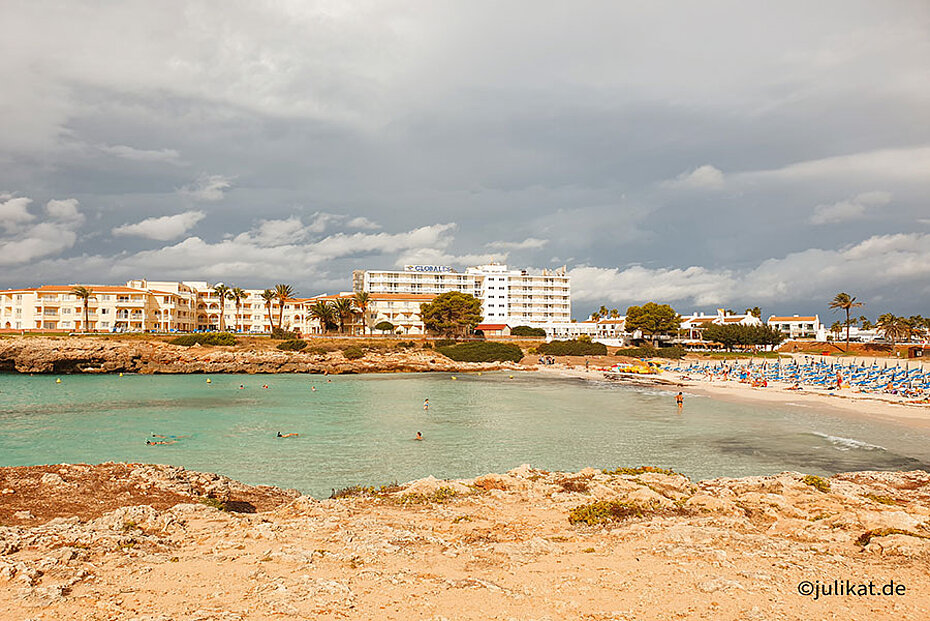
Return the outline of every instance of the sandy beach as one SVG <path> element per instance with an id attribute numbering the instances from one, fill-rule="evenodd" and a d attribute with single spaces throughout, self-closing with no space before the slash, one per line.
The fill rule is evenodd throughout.
<path id="1" fill-rule="evenodd" d="M 836 411 L 848 416 L 863 416 L 923 429 L 930 429 L 930 405 L 907 403 L 907 399 L 890 395 L 879 395 L 860 393 L 848 387 L 830 392 L 815 389 L 789 390 L 790 384 L 772 381 L 765 389 L 734 381 L 686 379 L 679 374 L 665 371 L 654 376 L 641 376 L 634 379 L 637 385 L 650 385 L 650 378 L 656 378 L 653 386 L 675 392 L 682 391 L 687 396 L 700 396 L 729 401 L 748 403 L 792 404 L 804 407 L 812 407 Z M 609 381 L 604 372 L 593 367 L 586 369 L 582 364 L 560 363 L 552 366 L 541 365 L 537 369 L 539 373 L 601 381 Z"/>

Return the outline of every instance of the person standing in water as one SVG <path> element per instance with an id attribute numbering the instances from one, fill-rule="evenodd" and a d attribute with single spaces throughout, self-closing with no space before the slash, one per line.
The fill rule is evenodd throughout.
<path id="1" fill-rule="evenodd" d="M 429 410 L 429 400 L 428 398 L 424 400 L 423 409 L 425 410 Z"/>
<path id="2" fill-rule="evenodd" d="M 414 440 L 421 441 L 424 439 L 421 433 L 421 432 L 418 431 Z"/>
<path id="3" fill-rule="evenodd" d="M 682 392 L 679 392 L 676 397 L 676 402 L 679 410 L 683 409 L 684 398 Z"/>

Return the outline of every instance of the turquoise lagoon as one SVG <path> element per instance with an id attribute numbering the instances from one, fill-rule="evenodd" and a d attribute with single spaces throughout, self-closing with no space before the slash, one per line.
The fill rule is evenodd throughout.
<path id="1" fill-rule="evenodd" d="M 768 474 L 789 470 L 823 474 L 854 470 L 926 468 L 930 461 L 930 429 L 917 430 L 873 420 L 796 405 L 773 406 L 730 402 L 690 396 L 680 415 L 671 392 L 630 388 L 604 382 L 543 377 L 530 373 L 459 374 L 454 382 L 449 374 L 429 373 L 322 377 L 303 375 L 215 375 L 190 375 L 62 376 L 60 385 L 54 376 L 0 375 L 0 466 L 121 461 L 165 463 L 227 475 L 249 483 L 292 487 L 319 497 L 350 484 L 376 484 L 426 477 L 466 477 L 507 470 L 523 463 L 550 470 L 647 464 L 673 468 L 695 478 Z M 171 445 L 146 446 L 152 434 L 188 436 Z M 297 438 L 277 439 L 278 432 L 300 434 Z M 417 431 L 424 433 L 425 441 L 412 441 Z M 427 397 L 432 405 L 427 413 L 421 406 Z"/>

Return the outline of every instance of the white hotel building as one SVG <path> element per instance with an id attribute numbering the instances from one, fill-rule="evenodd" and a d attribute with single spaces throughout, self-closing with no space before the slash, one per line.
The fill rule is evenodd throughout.
<path id="1" fill-rule="evenodd" d="M 458 291 L 472 295 L 482 301 L 483 323 L 540 326 L 556 323 L 567 323 L 571 321 L 570 277 L 566 275 L 564 267 L 554 271 L 544 270 L 538 274 L 531 274 L 526 270 L 511 270 L 505 265 L 492 263 L 468 268 L 463 273 L 446 266 L 420 265 L 406 265 L 403 271 L 358 270 L 353 273 L 353 291 L 374 294 L 420 294 L 437 295 L 452 291 Z"/>

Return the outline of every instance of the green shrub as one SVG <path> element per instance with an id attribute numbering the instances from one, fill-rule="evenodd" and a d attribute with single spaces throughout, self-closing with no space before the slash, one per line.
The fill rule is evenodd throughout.
<path id="1" fill-rule="evenodd" d="M 583 356 L 590 355 L 594 356 L 607 354 L 607 346 L 601 343 L 586 342 L 579 340 L 569 340 L 565 341 L 554 341 L 542 344 L 537 347 L 538 354 L 557 356 Z"/>
<path id="2" fill-rule="evenodd" d="M 831 487 L 830 482 L 826 479 L 815 475 L 806 475 L 803 479 L 804 483 L 824 493 L 830 492 Z"/>
<path id="3" fill-rule="evenodd" d="M 236 337 L 229 333 L 208 332 L 208 333 L 189 334 L 174 338 L 169 343 L 188 347 L 197 344 L 211 346 L 232 346 L 237 344 Z"/>
<path id="4" fill-rule="evenodd" d="M 648 344 L 639 347 L 622 349 L 616 350 L 616 355 L 638 358 L 653 358 L 680 359 L 684 357 L 685 351 L 681 346 L 677 345 L 672 347 L 656 348 Z"/>
<path id="5" fill-rule="evenodd" d="M 281 340 L 296 340 L 300 337 L 296 331 L 290 331 L 280 328 L 274 327 L 276 328 L 272 328 L 271 337 L 272 339 Z"/>
<path id="6" fill-rule="evenodd" d="M 470 342 L 447 346 L 436 346 L 437 351 L 443 355 L 453 360 L 463 362 L 489 362 L 506 361 L 519 362 L 523 357 L 523 353 L 520 347 L 516 345 L 494 342 Z"/>
<path id="7" fill-rule="evenodd" d="M 541 337 L 546 337 L 546 329 L 527 326 L 517 326 L 511 329 L 511 335 L 514 336 Z"/>
<path id="8" fill-rule="evenodd" d="M 277 345 L 277 349 L 284 351 L 300 351 L 305 349 L 308 345 L 306 341 L 298 339 L 289 339 Z"/>
<path id="9" fill-rule="evenodd" d="M 394 328 L 393 324 L 387 321 L 383 321 L 378 323 L 374 326 L 374 329 L 383 332 L 393 332 Z"/>
<path id="10" fill-rule="evenodd" d="M 640 466 L 638 467 L 619 467 L 614 470 L 603 470 L 603 474 L 616 475 L 638 475 L 646 473 L 653 473 L 671 475 L 681 474 L 669 469 L 652 466 Z"/>
<path id="11" fill-rule="evenodd" d="M 569 513 L 569 523 L 574 524 L 583 524 L 591 526 L 596 526 L 631 518 L 662 515 L 679 515 L 686 514 L 687 510 L 679 507 L 666 509 L 661 508 L 658 504 L 644 504 L 616 501 L 600 501 L 576 507 Z"/>
<path id="12" fill-rule="evenodd" d="M 345 358 L 352 360 L 359 359 L 365 356 L 365 351 L 361 347 L 355 346 L 349 346 L 342 351 Z"/>

